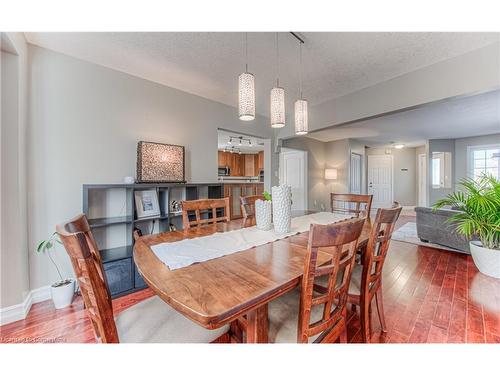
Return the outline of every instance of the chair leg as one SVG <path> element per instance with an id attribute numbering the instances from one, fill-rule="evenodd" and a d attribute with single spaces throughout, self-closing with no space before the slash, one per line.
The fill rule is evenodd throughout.
<path id="1" fill-rule="evenodd" d="M 383 303 L 383 298 L 382 289 L 380 286 L 375 295 L 376 305 L 380 323 L 383 332 L 387 332 L 385 318 Z"/>
<path id="2" fill-rule="evenodd" d="M 361 301 L 360 310 L 360 319 L 361 329 L 362 339 L 364 343 L 369 343 L 370 333 L 370 303 L 366 303 L 365 301 Z"/>

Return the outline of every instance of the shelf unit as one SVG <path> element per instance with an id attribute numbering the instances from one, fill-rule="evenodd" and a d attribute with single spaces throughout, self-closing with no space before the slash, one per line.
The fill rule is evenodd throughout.
<path id="1" fill-rule="evenodd" d="M 99 248 L 111 294 L 115 298 L 142 289 L 147 286 L 140 275 L 133 261 L 133 228 L 138 228 L 145 234 L 169 231 L 172 224 L 176 229 L 182 229 L 182 218 L 180 212 L 171 212 L 171 201 L 190 200 L 210 198 L 222 198 L 224 194 L 224 187 L 222 183 L 188 184 L 162 183 L 146 183 L 142 184 L 84 184 L 82 190 L 83 199 L 82 203 L 83 209 Z M 149 217 L 137 218 L 135 207 L 135 191 L 156 189 L 160 208 L 160 215 Z M 204 216 L 209 217 L 212 212 L 204 212 Z M 217 213 L 222 215 L 222 209 Z"/>

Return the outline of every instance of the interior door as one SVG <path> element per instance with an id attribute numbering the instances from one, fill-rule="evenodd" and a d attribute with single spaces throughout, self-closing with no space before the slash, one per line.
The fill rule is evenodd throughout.
<path id="1" fill-rule="evenodd" d="M 280 156 L 280 184 L 290 185 L 292 189 L 292 210 L 307 210 L 307 152 L 300 150 L 282 149 Z"/>
<path id="2" fill-rule="evenodd" d="M 384 208 L 391 207 L 393 202 L 392 179 L 392 155 L 368 155 L 368 194 L 373 194 L 373 199 L 372 208 Z"/>
<path id="3" fill-rule="evenodd" d="M 361 194 L 361 158 L 360 154 L 353 153 L 351 154 L 350 177 L 350 192 L 353 194 Z"/>

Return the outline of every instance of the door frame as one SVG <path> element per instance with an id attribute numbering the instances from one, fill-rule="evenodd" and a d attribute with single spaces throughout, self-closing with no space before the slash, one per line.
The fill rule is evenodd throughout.
<path id="1" fill-rule="evenodd" d="M 350 154 L 349 165 L 349 192 L 352 193 L 352 177 L 353 179 L 352 170 L 352 165 L 353 155 L 360 158 L 359 159 L 359 185 L 360 189 L 359 194 L 363 194 L 363 186 L 362 188 L 363 182 L 363 156 L 360 154 L 355 152 L 351 152 Z"/>
<path id="2" fill-rule="evenodd" d="M 427 155 L 424 153 L 417 155 L 417 205 L 420 205 L 421 197 L 422 193 L 424 202 L 423 206 L 427 206 L 427 177 L 428 179 L 427 170 Z M 424 179 L 424 184 L 420 183 L 422 178 Z M 424 159 L 422 164 L 421 159 Z M 423 190 L 421 188 L 423 184 Z"/>
<path id="3" fill-rule="evenodd" d="M 366 174 L 367 178 L 366 185 L 366 191 L 368 195 L 369 193 L 369 188 L 368 186 L 369 182 L 368 175 L 369 177 L 370 163 L 370 159 L 378 158 L 383 157 L 387 157 L 389 158 L 391 162 L 391 166 L 390 170 L 391 174 L 391 206 L 394 201 L 394 159 L 392 154 L 382 154 L 380 155 L 368 155 L 367 160 L 367 165 Z"/>
<path id="4" fill-rule="evenodd" d="M 284 179 L 283 176 L 283 158 L 285 153 L 295 153 L 293 152 L 301 153 L 304 157 L 304 171 L 303 175 L 304 181 L 303 180 L 304 192 L 304 209 L 308 211 L 308 196 L 309 198 L 308 189 L 308 152 L 304 150 L 289 148 L 282 147 L 279 156 L 279 184 L 281 185 Z"/>

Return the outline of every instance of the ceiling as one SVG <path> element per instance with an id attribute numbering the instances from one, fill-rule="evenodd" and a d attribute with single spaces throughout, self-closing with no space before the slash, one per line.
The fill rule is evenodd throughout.
<path id="1" fill-rule="evenodd" d="M 426 139 L 440 139 L 459 138 L 500 133 L 500 89 L 491 92 L 460 98 L 447 100 L 422 106 L 418 108 L 346 125 L 335 126 L 315 132 L 309 133 L 308 137 L 326 142 L 348 138 L 357 139 L 369 146 L 387 146 L 393 143 L 402 143 L 408 146 L 417 146 L 423 144 Z"/>
<path id="2" fill-rule="evenodd" d="M 230 132 L 223 130 L 218 130 L 218 149 L 222 150 L 228 147 L 234 146 L 239 149 L 240 149 L 242 153 L 257 153 L 264 150 L 263 139 L 232 132 Z M 239 146 L 239 142 L 236 138 L 232 140 L 231 145 L 229 142 L 230 137 L 235 137 L 237 138 L 241 136 L 244 139 L 241 146 Z M 252 146 L 249 146 L 250 143 L 245 140 L 250 140 Z"/>
<path id="3" fill-rule="evenodd" d="M 232 106 L 237 104 L 237 76 L 244 70 L 245 62 L 244 44 L 245 33 L 188 33 L 184 32 L 120 33 L 26 33 L 26 38 L 30 43 L 156 82 Z M 350 32 L 321 33 L 308 32 L 299 34 L 305 41 L 303 48 L 303 66 L 304 96 L 314 105 L 361 89 L 432 64 L 485 46 L 498 41 L 499 33 L 406 33 Z M 269 92 L 276 81 L 275 33 L 249 33 L 248 38 L 249 71 L 256 75 L 257 112 L 265 116 L 269 116 Z M 280 84 L 287 90 L 287 110 L 291 111 L 298 94 L 299 68 L 299 49 L 297 40 L 289 32 L 279 33 L 280 53 Z"/>

